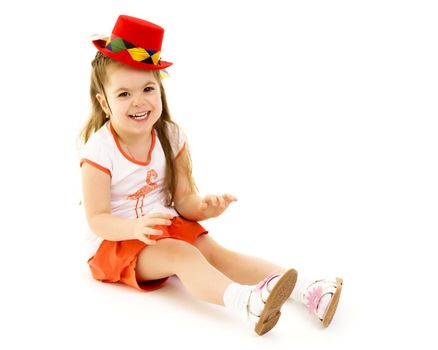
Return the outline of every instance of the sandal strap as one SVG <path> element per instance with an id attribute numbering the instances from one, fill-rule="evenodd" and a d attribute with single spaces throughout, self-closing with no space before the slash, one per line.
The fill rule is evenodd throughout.
<path id="1" fill-rule="evenodd" d="M 256 285 L 256 289 L 258 290 L 262 290 L 262 289 L 266 284 L 266 287 L 268 287 L 268 283 L 273 279 L 281 275 L 280 273 L 274 273 L 274 272 L 270 274 Z"/>
<path id="2" fill-rule="evenodd" d="M 273 279 L 278 278 L 280 278 L 282 274 L 273 272 L 274 273 L 269 274 L 265 279 L 261 281 L 256 285 L 256 289 L 260 292 L 261 298 L 263 302 L 266 302 L 272 289 L 271 290 L 269 284 Z"/>

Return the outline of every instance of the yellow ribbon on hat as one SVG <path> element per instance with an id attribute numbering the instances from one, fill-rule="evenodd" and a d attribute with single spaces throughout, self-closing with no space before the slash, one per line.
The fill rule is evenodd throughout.
<path id="1" fill-rule="evenodd" d="M 127 50 L 133 60 L 137 62 L 143 62 L 150 57 L 154 65 L 160 65 L 160 56 L 161 52 L 153 50 L 147 50 L 143 48 L 139 47 L 134 47 L 134 45 L 127 41 L 121 38 L 114 37 L 112 38 L 107 38 L 105 46 L 107 49 L 115 53 L 125 50 Z M 167 70 L 163 69 L 160 72 L 160 76 L 162 79 L 170 76 Z"/>

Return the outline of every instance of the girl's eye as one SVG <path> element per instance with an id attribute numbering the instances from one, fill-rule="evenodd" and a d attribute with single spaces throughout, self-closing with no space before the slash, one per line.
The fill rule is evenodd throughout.
<path id="1" fill-rule="evenodd" d="M 128 96 L 128 93 L 127 92 L 123 92 L 119 94 L 118 97 L 124 97 Z"/>
<path id="2" fill-rule="evenodd" d="M 147 87 L 143 90 L 146 92 L 150 92 L 154 90 L 154 88 L 152 87 Z"/>

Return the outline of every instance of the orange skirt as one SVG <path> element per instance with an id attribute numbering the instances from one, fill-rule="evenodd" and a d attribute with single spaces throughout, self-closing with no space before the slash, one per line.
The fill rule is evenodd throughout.
<path id="1" fill-rule="evenodd" d="M 156 280 L 137 282 L 135 270 L 138 254 L 144 249 L 148 247 L 145 243 L 138 240 L 114 241 L 110 241 L 104 240 L 99 247 L 95 255 L 88 260 L 92 275 L 95 279 L 104 282 L 120 282 L 136 288 L 143 291 L 151 291 L 160 288 L 167 279 L 167 278 Z M 172 224 L 168 226 L 158 225 L 154 226 L 155 229 L 164 230 L 163 235 L 157 236 L 151 236 L 152 239 L 161 240 L 159 239 L 170 238 L 181 240 L 193 244 L 200 235 L 209 233 L 198 222 L 190 221 L 178 216 L 171 219 Z"/>

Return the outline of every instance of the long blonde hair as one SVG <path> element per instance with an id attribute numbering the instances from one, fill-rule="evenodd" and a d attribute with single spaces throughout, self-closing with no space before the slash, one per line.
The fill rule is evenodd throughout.
<path id="1" fill-rule="evenodd" d="M 113 60 L 99 52 L 97 52 L 95 57 L 92 62 L 91 81 L 90 88 L 91 110 L 89 117 L 84 127 L 81 132 L 81 141 L 85 144 L 93 133 L 100 129 L 106 123 L 107 119 L 105 113 L 95 95 L 98 93 L 106 97 L 104 86 L 108 81 L 107 68 L 109 64 L 122 64 Z M 164 182 L 165 204 L 168 207 L 173 206 L 176 187 L 176 171 L 175 156 L 173 153 L 168 133 L 168 127 L 166 127 L 166 122 L 172 124 L 177 128 L 177 124 L 171 119 L 164 88 L 162 84 L 160 72 L 154 69 L 153 73 L 159 84 L 161 94 L 162 110 L 161 116 L 155 124 L 154 127 L 156 131 L 164 152 L 166 160 L 166 169 Z M 183 162 L 184 167 L 182 175 L 187 178 L 189 185 L 188 191 L 194 193 L 199 192 L 192 175 L 192 163 L 190 153 L 187 146 L 179 157 Z"/>

